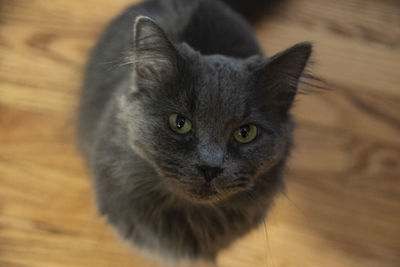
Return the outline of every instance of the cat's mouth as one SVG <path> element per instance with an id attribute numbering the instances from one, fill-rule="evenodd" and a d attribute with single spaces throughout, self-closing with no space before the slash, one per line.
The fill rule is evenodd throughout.
<path id="1" fill-rule="evenodd" d="M 208 204 L 218 202 L 226 199 L 237 193 L 251 188 L 251 182 L 243 183 L 238 184 L 238 183 L 227 184 L 217 180 L 210 182 L 184 183 L 175 180 L 170 186 L 173 192 L 190 201 L 197 203 L 201 203 Z"/>
<path id="2" fill-rule="evenodd" d="M 190 199 L 191 200 L 197 202 L 202 202 L 209 203 L 218 201 L 224 198 L 215 188 L 214 186 L 213 186 L 209 183 L 204 183 L 203 185 L 199 186 L 194 186 L 191 188 L 187 189 L 185 193 Z"/>

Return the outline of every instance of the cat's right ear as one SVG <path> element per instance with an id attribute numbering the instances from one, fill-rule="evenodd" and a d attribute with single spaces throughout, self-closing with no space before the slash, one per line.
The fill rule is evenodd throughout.
<path id="1" fill-rule="evenodd" d="M 139 16 L 135 21 L 133 38 L 134 52 L 133 56 L 137 82 L 145 86 L 155 86 L 167 83 L 177 74 L 177 66 L 178 54 L 173 44 L 169 40 L 162 29 L 151 19 L 149 17 Z"/>

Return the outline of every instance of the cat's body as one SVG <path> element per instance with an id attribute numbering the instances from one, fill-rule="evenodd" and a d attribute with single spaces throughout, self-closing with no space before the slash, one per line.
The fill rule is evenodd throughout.
<path id="1" fill-rule="evenodd" d="M 123 237 L 139 248 L 173 260 L 198 259 L 214 261 L 218 252 L 262 222 L 276 192 L 282 188 L 282 173 L 291 146 L 292 122 L 288 112 L 296 92 L 297 83 L 311 51 L 308 43 L 298 45 L 270 59 L 264 59 L 248 24 L 237 14 L 217 0 L 150 0 L 129 8 L 110 24 L 93 52 L 88 65 L 81 103 L 79 132 L 81 147 L 94 177 L 96 195 L 100 211 Z M 259 133 L 252 143 L 240 144 L 233 139 L 231 133 L 246 123 L 257 125 Z M 193 129 L 185 136 L 173 132 L 168 125 L 168 116 L 172 113 L 184 114 L 186 119 L 191 121 Z M 209 178 L 210 170 L 216 169 L 218 173 Z"/>

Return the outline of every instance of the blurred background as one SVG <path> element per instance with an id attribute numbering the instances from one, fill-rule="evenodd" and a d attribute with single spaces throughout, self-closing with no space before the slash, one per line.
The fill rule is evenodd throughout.
<path id="1" fill-rule="evenodd" d="M 313 73 L 326 81 L 326 85 L 330 90 L 299 97 L 293 112 L 298 122 L 295 147 L 287 177 L 287 193 L 277 198 L 276 204 L 265 224 L 220 255 L 219 265 L 223 267 L 357 266 L 400 267 L 400 0 L 288 0 L 254 25 L 257 36 L 265 52 L 270 55 L 300 41 L 313 41 L 315 46 Z M 89 51 L 106 23 L 132 1 L 124 0 L 0 0 L 0 266 L 155 266 L 129 250 L 97 214 L 92 195 L 90 180 L 75 145 L 75 119 L 83 68 Z"/>

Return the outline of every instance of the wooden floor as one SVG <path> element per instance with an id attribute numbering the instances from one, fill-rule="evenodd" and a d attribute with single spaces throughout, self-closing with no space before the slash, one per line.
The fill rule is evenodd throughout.
<path id="1" fill-rule="evenodd" d="M 257 36 L 266 52 L 272 54 L 299 41 L 310 40 L 315 44 L 313 72 L 326 80 L 330 91 L 300 96 L 293 112 L 299 123 L 296 135 L 297 146 L 290 162 L 287 194 L 279 197 L 275 206 L 264 226 L 240 241 L 220 256 L 219 265 L 223 267 L 270 266 L 274 267 L 307 266 L 337 267 L 346 266 L 381 267 L 400 266 L 400 2 L 396 0 L 287 0 L 279 10 L 256 25 Z M 125 0 L 0 0 L 0 266 L 82 266 L 86 267 L 119 266 L 155 266 L 129 251 L 96 213 L 89 177 L 75 146 L 75 120 L 82 69 L 88 53 L 106 22 L 129 3 Z"/>

